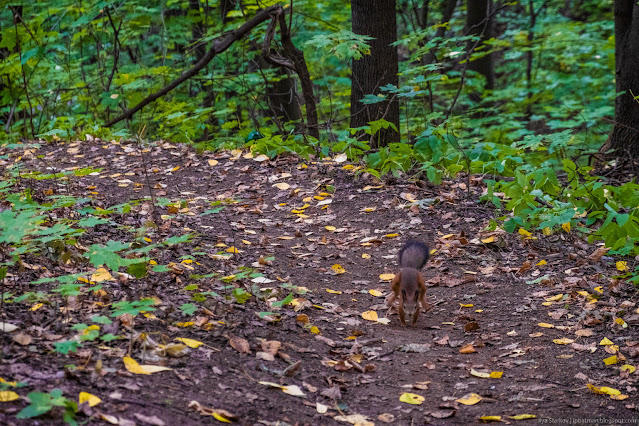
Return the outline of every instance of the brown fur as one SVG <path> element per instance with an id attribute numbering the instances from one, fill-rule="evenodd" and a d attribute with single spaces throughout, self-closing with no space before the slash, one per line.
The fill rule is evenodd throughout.
<path id="1" fill-rule="evenodd" d="M 415 326 L 421 310 L 428 311 L 430 307 L 425 298 L 426 294 L 426 289 L 423 277 L 419 269 L 426 263 L 429 257 L 428 248 L 425 244 L 415 240 L 409 240 L 400 251 L 400 264 L 402 268 L 391 283 L 391 287 L 392 293 L 387 297 L 386 304 L 389 308 L 388 314 L 395 308 L 394 304 L 397 299 L 398 305 L 397 311 L 399 315 L 402 325 L 406 325 L 406 310 L 412 318 L 411 324 Z"/>

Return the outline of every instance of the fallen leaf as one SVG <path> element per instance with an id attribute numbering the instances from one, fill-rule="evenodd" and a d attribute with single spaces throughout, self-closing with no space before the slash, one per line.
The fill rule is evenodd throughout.
<path id="1" fill-rule="evenodd" d="M 10 333 L 20 328 L 12 324 L 4 322 L 0 322 L 0 332 L 3 332 Z"/>
<path id="2" fill-rule="evenodd" d="M 459 353 L 464 354 L 468 354 L 477 352 L 476 351 L 476 350 L 472 344 L 468 344 L 464 346 L 459 350 Z"/>
<path id="3" fill-rule="evenodd" d="M 470 393 L 461 398 L 456 400 L 458 402 L 464 405 L 474 405 L 481 401 L 482 397 L 477 394 L 473 393 Z"/>
<path id="4" fill-rule="evenodd" d="M 536 418 L 536 415 L 532 414 L 521 414 L 519 415 L 511 416 L 507 417 L 514 420 L 521 420 L 532 419 Z"/>
<path id="5" fill-rule="evenodd" d="M 12 339 L 17 343 L 23 346 L 29 345 L 32 341 L 32 336 L 29 335 L 24 333 L 18 333 L 14 335 L 13 335 Z"/>
<path id="6" fill-rule="evenodd" d="M 196 340 L 185 338 L 175 338 L 175 340 L 182 342 L 182 343 L 191 348 L 197 348 L 202 345 L 204 343 Z"/>
<path id="7" fill-rule="evenodd" d="M 421 405 L 425 400 L 426 399 L 422 396 L 417 394 L 411 393 L 404 393 L 399 397 L 400 402 L 402 402 L 414 405 Z"/>
<path id="8" fill-rule="evenodd" d="M 346 272 L 346 271 L 342 266 L 338 264 L 334 264 L 331 268 L 334 273 L 337 274 L 342 274 Z"/>
<path id="9" fill-rule="evenodd" d="M 0 402 L 10 402 L 19 399 L 20 397 L 18 394 L 12 391 L 0 391 Z"/>
<path id="10" fill-rule="evenodd" d="M 123 361 L 127 370 L 132 373 L 135 374 L 147 375 L 151 373 L 146 371 L 141 367 L 137 361 L 130 357 L 125 357 L 124 356 Z"/>
<path id="11" fill-rule="evenodd" d="M 277 188 L 280 190 L 286 190 L 290 189 L 290 185 L 289 184 L 284 182 L 280 182 L 273 185 L 272 186 Z"/>
<path id="12" fill-rule="evenodd" d="M 378 316 L 377 312 L 370 310 L 362 313 L 361 315 L 363 319 L 371 321 L 378 321 Z"/>
<path id="13" fill-rule="evenodd" d="M 94 395 L 87 392 L 80 392 L 79 395 L 79 404 L 81 404 L 85 402 L 87 402 L 90 407 L 93 407 L 97 405 L 101 402 L 100 398 Z"/>
<path id="14" fill-rule="evenodd" d="M 396 274 L 382 274 L 378 277 L 383 281 L 391 281 L 394 279 L 395 275 Z"/>
<path id="15" fill-rule="evenodd" d="M 245 354 L 249 354 L 250 352 L 250 347 L 249 342 L 245 339 L 236 336 L 232 336 L 229 340 L 229 343 L 231 347 L 240 353 Z"/>
<path id="16" fill-rule="evenodd" d="M 553 339 L 553 343 L 561 345 L 565 345 L 570 344 L 574 342 L 574 339 L 566 338 L 562 338 L 560 339 Z"/>

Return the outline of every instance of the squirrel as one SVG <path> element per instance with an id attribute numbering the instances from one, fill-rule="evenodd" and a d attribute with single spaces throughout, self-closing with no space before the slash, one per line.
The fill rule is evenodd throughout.
<path id="1" fill-rule="evenodd" d="M 394 309 L 395 300 L 398 299 L 398 312 L 402 325 L 406 325 L 406 316 L 412 317 L 412 326 L 416 323 L 421 309 L 427 311 L 430 307 L 425 298 L 426 293 L 426 289 L 423 277 L 420 271 L 429 259 L 429 249 L 427 245 L 418 240 L 410 239 L 403 246 L 399 252 L 399 262 L 401 269 L 391 282 L 391 287 L 392 293 L 386 298 L 386 305 L 389 309 L 387 315 Z"/>

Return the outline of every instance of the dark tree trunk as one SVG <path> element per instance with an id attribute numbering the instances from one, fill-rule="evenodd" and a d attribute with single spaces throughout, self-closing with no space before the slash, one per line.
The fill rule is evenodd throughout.
<path id="1" fill-rule="evenodd" d="M 615 63 L 616 91 L 621 94 L 615 99 L 615 124 L 609 142 L 609 147 L 616 150 L 614 156 L 620 158 L 639 157 L 639 103 L 633 96 L 639 96 L 639 6 L 636 0 L 615 0 L 614 4 L 615 26 Z"/>
<path id="2" fill-rule="evenodd" d="M 202 41 L 204 33 L 203 15 L 200 12 L 200 0 L 189 0 L 189 14 L 193 20 L 192 29 L 192 41 L 194 48 L 195 54 L 193 58 L 193 64 L 197 63 L 206 53 L 206 45 Z"/>
<path id="3" fill-rule="evenodd" d="M 490 16 L 491 0 L 467 0 L 467 27 L 469 34 L 480 36 L 481 42 L 476 46 L 481 47 L 483 42 L 491 38 L 492 32 L 492 20 Z M 492 54 L 484 56 L 469 63 L 469 69 L 477 72 L 483 75 L 486 80 L 486 89 L 490 90 L 494 89 L 494 70 Z M 475 42 L 469 42 L 469 48 L 475 45 Z"/>
<path id="4" fill-rule="evenodd" d="M 276 117 L 281 118 L 284 122 L 301 120 L 302 116 L 299 97 L 297 91 L 296 80 L 288 75 L 282 70 L 283 76 L 276 82 L 271 84 L 268 88 L 269 105 L 273 113 Z"/>
<path id="5" fill-rule="evenodd" d="M 353 33 L 375 37 L 371 42 L 371 54 L 353 62 L 352 71 L 351 102 L 351 127 L 359 127 L 366 126 L 368 122 L 374 121 L 383 118 L 387 121 L 394 124 L 399 131 L 399 104 L 396 98 L 389 101 L 368 105 L 359 102 L 367 94 L 380 94 L 379 88 L 388 84 L 398 86 L 398 55 L 397 48 L 391 44 L 397 41 L 396 4 L 395 0 L 351 0 L 352 16 L 352 29 Z M 391 128 L 380 130 L 373 141 L 379 141 L 379 146 L 385 146 L 389 143 L 400 141 L 400 134 Z"/>

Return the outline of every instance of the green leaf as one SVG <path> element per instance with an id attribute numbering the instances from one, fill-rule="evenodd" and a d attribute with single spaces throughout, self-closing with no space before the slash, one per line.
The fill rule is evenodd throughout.
<path id="1" fill-rule="evenodd" d="M 289 304 L 293 301 L 294 297 L 293 296 L 293 292 L 290 292 L 288 296 L 284 299 L 280 301 L 273 302 L 272 305 L 276 307 L 281 307 L 285 305 Z"/>
<path id="2" fill-rule="evenodd" d="M 55 351 L 66 355 L 70 352 L 76 352 L 78 348 L 82 346 L 81 343 L 78 342 L 74 340 L 67 340 L 69 341 L 57 342 L 54 343 Z"/>
<path id="3" fill-rule="evenodd" d="M 198 309 L 196 305 L 189 303 L 187 303 L 180 306 L 180 309 L 184 315 L 192 316 L 197 310 Z"/>

